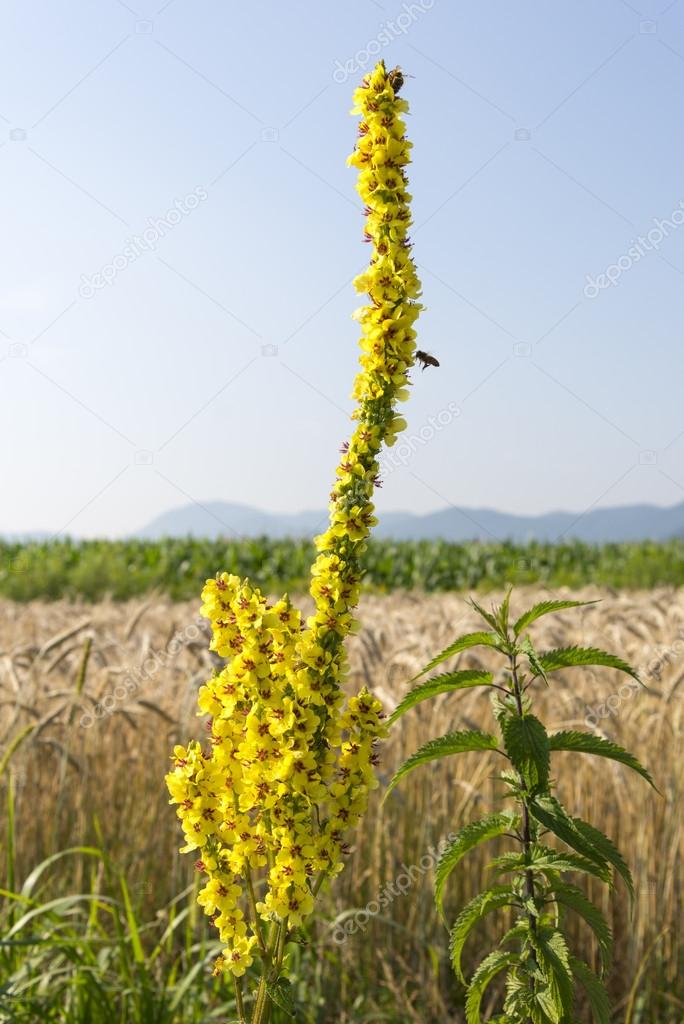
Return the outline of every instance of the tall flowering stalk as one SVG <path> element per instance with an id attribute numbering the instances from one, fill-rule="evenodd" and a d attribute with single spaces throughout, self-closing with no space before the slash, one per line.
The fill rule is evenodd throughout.
<path id="1" fill-rule="evenodd" d="M 175 748 L 173 768 L 166 780 L 187 840 L 181 852 L 200 851 L 196 866 L 205 879 L 197 899 L 218 930 L 224 948 L 214 970 L 234 975 L 239 1019 L 247 1021 L 241 978 L 257 957 L 261 959 L 261 976 L 251 1012 L 252 1024 L 266 1022 L 271 1004 L 285 999 L 284 957 L 288 933 L 311 915 L 322 882 L 342 871 L 346 834 L 363 816 L 374 780 L 375 744 L 385 734 L 380 703 L 366 689 L 346 700 L 343 687 L 347 666 L 344 639 L 353 631 L 362 575 L 361 558 L 375 520 L 372 497 L 378 482 L 378 456 L 383 444 L 392 445 L 406 422 L 396 413 L 397 403 L 406 399 L 415 349 L 414 322 L 420 311 L 419 284 L 406 235 L 411 221 L 406 171 L 411 145 L 405 138 L 405 101 L 397 97 L 402 81 L 400 70 L 387 72 L 381 62 L 355 92 L 353 113 L 360 115 L 359 141 L 348 162 L 359 169 L 358 190 L 366 206 L 365 238 L 372 244 L 370 267 L 354 281 L 358 291 L 366 292 L 370 301 L 354 315 L 361 325 L 361 368 L 354 385 L 356 427 L 344 446 L 331 496 L 329 529 L 315 541 L 318 553 L 312 566 L 310 590 L 316 611 L 305 621 L 286 595 L 273 605 L 250 582 L 224 572 L 205 584 L 201 611 L 212 623 L 211 649 L 227 661 L 199 690 L 199 713 L 210 717 L 210 747 L 205 750 L 197 740 Z"/>

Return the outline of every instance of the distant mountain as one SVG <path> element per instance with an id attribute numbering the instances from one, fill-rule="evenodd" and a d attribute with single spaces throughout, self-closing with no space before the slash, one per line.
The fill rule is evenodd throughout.
<path id="1" fill-rule="evenodd" d="M 310 536 L 325 529 L 327 512 L 306 511 L 293 514 L 270 513 L 248 506 L 217 501 L 212 501 L 201 504 L 191 504 L 163 513 L 134 535 L 139 538 L 155 540 L 167 536 L 186 536 L 214 538 L 220 536 L 235 536 L 246 537 L 267 536 L 275 538 Z"/>
<path id="2" fill-rule="evenodd" d="M 520 516 L 487 509 L 451 507 L 422 516 L 404 512 L 389 512 L 381 515 L 376 535 L 382 538 L 414 540 L 423 539 L 441 539 L 457 542 L 472 540 L 511 540 L 519 542 L 534 540 L 555 542 L 574 538 L 597 543 L 643 540 L 661 540 L 684 536 L 684 503 L 668 508 L 646 505 L 593 509 L 584 513 L 552 512 L 537 516 Z M 323 511 L 305 511 L 295 514 L 270 513 L 247 506 L 216 501 L 185 506 L 163 513 L 135 535 L 143 539 L 158 539 L 166 536 L 225 537 L 309 537 L 324 530 L 328 514 Z"/>

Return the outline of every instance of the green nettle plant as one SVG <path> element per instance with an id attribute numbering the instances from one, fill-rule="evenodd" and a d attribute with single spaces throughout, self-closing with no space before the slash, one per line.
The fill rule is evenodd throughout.
<path id="1" fill-rule="evenodd" d="M 526 630 L 543 615 L 593 602 L 550 600 L 534 605 L 513 623 L 509 621 L 510 591 L 501 606 L 490 613 L 470 602 L 485 622 L 483 630 L 462 636 L 438 655 L 410 682 L 414 683 L 451 657 L 474 647 L 487 647 L 500 654 L 503 665 L 500 675 L 474 668 L 437 674 L 414 686 L 392 714 L 391 723 L 419 703 L 439 694 L 481 686 L 489 689 L 498 735 L 472 730 L 453 732 L 425 744 L 398 769 L 387 792 L 420 765 L 451 755 L 471 751 L 496 751 L 507 762 L 498 777 L 503 787 L 504 808 L 460 829 L 442 854 L 435 868 L 435 897 L 438 910 L 444 919 L 443 898 L 447 879 L 468 852 L 494 837 L 508 837 L 515 848 L 494 858 L 488 866 L 496 882 L 474 897 L 460 912 L 451 930 L 450 952 L 453 969 L 466 988 L 466 1024 L 480 1024 L 483 993 L 496 976 L 506 971 L 502 1014 L 491 1019 L 499 1024 L 576 1024 L 575 996 L 578 983 L 586 992 L 596 1024 L 609 1024 L 609 1005 L 602 978 L 610 965 L 612 934 L 603 914 L 567 876 L 587 874 L 609 884 L 620 874 L 633 900 L 634 892 L 630 870 L 611 840 L 594 826 L 570 814 L 555 797 L 550 755 L 558 751 L 592 754 L 623 763 L 654 785 L 649 773 L 629 752 L 600 736 L 580 731 L 549 732 L 533 711 L 532 699 L 535 687 L 548 684 L 551 673 L 574 666 L 603 666 L 623 672 L 638 680 L 637 674 L 621 657 L 593 648 L 569 647 L 538 654 Z M 467 984 L 462 967 L 462 950 L 473 928 L 486 914 L 509 907 L 514 919 L 495 950 L 482 960 Z M 592 928 L 597 943 L 600 967 L 598 975 L 568 948 L 564 926 L 567 913 L 576 913 Z"/>

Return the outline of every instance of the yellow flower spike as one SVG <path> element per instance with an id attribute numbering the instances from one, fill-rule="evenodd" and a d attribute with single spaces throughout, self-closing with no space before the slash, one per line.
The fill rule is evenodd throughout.
<path id="1" fill-rule="evenodd" d="M 263 921 L 275 922 L 281 930 L 297 927 L 311 914 L 322 875 L 332 878 L 342 870 L 346 834 L 361 820 L 374 780 L 374 744 L 386 734 L 380 702 L 365 690 L 345 701 L 344 686 L 347 670 L 346 638 L 359 628 L 354 612 L 360 598 L 363 554 L 376 519 L 373 497 L 378 482 L 380 452 L 407 426 L 396 407 L 407 399 L 416 346 L 414 323 L 420 312 L 420 285 L 407 237 L 411 222 L 406 168 L 412 147 L 405 137 L 405 104 L 381 61 L 354 92 L 354 112 L 361 117 L 357 147 L 347 162 L 358 169 L 357 190 L 365 205 L 365 238 L 371 245 L 370 266 L 353 280 L 356 290 L 367 294 L 368 302 L 353 314 L 360 331 L 359 370 L 353 383 L 353 433 L 342 450 L 330 498 L 328 528 L 314 541 L 318 552 L 311 569 L 310 592 L 315 608 L 305 623 L 287 595 L 272 603 L 248 581 L 224 572 L 205 582 L 200 613 L 210 622 L 210 648 L 227 661 L 199 690 L 198 711 L 209 718 L 207 746 L 194 742 L 176 747 L 166 782 L 185 835 L 184 852 L 199 850 L 197 867 L 205 876 L 197 899 L 218 930 L 224 948 L 215 969 L 241 977 L 253 962 L 255 946 L 264 947 Z"/>

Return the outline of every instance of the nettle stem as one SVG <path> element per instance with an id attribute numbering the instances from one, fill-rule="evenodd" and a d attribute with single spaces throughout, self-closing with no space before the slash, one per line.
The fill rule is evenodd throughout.
<path id="1" fill-rule="evenodd" d="M 522 773 L 518 773 L 521 789 L 521 795 L 520 799 L 522 811 L 521 815 L 522 831 L 522 847 L 525 864 L 529 865 L 532 843 L 532 834 L 527 795 L 527 786 Z M 522 718 L 524 714 L 522 699 L 523 692 L 519 677 L 516 657 L 514 653 L 510 658 L 511 675 L 513 684 L 513 694 L 515 699 L 518 715 Z M 536 904 L 536 897 L 533 870 L 528 867 L 525 873 L 525 894 L 527 901 L 532 900 Z M 536 935 L 537 927 L 536 915 L 528 909 L 527 916 L 532 937 Z M 530 977 L 530 991 L 535 992 L 535 979 Z M 537 963 L 536 951 L 532 950 L 532 960 Z"/>
<path id="2" fill-rule="evenodd" d="M 499 752 L 510 765 L 498 776 L 505 786 L 504 799 L 515 803 L 462 826 L 443 851 L 435 869 L 435 899 L 442 914 L 445 884 L 465 855 L 489 840 L 507 836 L 516 846 L 490 861 L 485 870 L 497 870 L 497 884 L 489 886 L 464 905 L 451 930 L 450 956 L 455 975 L 467 988 L 465 1007 L 468 1024 L 481 1024 L 484 993 L 493 980 L 506 971 L 502 1014 L 488 1017 L 507 1024 L 537 1024 L 541 1021 L 578 1021 L 574 998 L 578 984 L 588 993 L 594 1021 L 606 1022 L 611 1018 L 608 997 L 602 977 L 610 961 L 611 931 L 605 918 L 566 874 L 583 873 L 609 882 L 617 871 L 633 897 L 634 887 L 629 868 L 610 840 L 591 824 L 569 814 L 555 794 L 551 774 L 551 755 L 564 751 L 600 756 L 625 764 L 653 785 L 652 777 L 633 755 L 613 742 L 594 734 L 572 730 L 550 733 L 532 710 L 530 689 L 541 679 L 549 686 L 548 674 L 572 667 L 607 666 L 639 679 L 635 670 L 616 655 L 594 648 L 566 647 L 538 653 L 527 629 L 542 616 L 580 606 L 585 602 L 566 599 L 540 601 L 510 621 L 510 590 L 500 606 L 488 612 L 471 599 L 471 604 L 487 627 L 458 637 L 420 671 L 390 719 L 391 724 L 416 705 L 441 694 L 478 686 L 505 691 L 505 695 L 489 695 L 500 736 L 473 729 L 454 731 L 427 742 L 400 766 L 390 783 L 388 793 L 406 775 L 423 764 L 462 753 L 476 751 Z M 486 912 L 509 911 L 512 906 L 516 914 L 513 928 L 507 929 L 497 947 L 482 959 L 467 983 L 463 969 L 463 951 L 467 940 Z M 577 912 L 593 930 L 601 953 L 600 972 L 594 972 L 570 945 L 564 919 L 567 910 Z M 503 679 L 495 683 L 495 674 L 475 667 L 430 675 L 436 667 L 472 647 L 484 647 L 502 654 Z M 562 842 L 561 849 L 546 844 L 547 834 Z"/>

